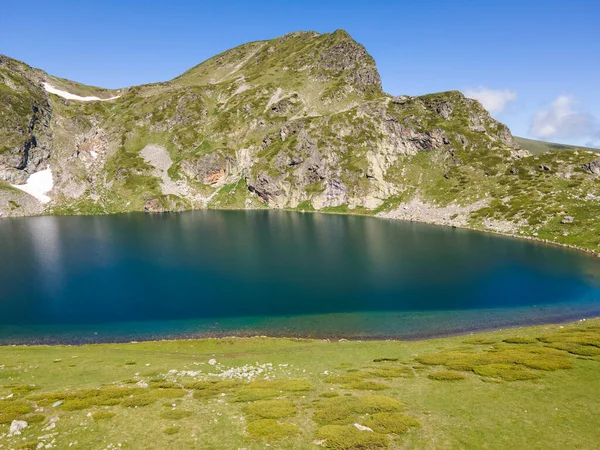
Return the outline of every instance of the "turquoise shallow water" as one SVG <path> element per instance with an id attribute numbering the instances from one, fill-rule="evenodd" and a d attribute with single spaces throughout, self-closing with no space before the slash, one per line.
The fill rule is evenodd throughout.
<path id="1" fill-rule="evenodd" d="M 413 338 L 578 319 L 600 315 L 600 259 L 582 253 L 538 243 L 449 228 L 363 217 L 268 211 L 199 211 L 164 215 L 137 214 L 85 217 L 43 217 L 0 220 L 0 343 L 121 341 L 214 335 L 262 335 L 349 338 Z"/>

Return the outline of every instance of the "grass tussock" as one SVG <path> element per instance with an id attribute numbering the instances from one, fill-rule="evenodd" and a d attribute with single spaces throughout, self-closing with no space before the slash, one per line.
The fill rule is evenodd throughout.
<path id="1" fill-rule="evenodd" d="M 266 388 L 244 387 L 236 391 L 233 400 L 235 402 L 250 402 L 278 397 L 282 393 L 278 390 L 270 389 Z"/>
<path id="2" fill-rule="evenodd" d="M 9 423 L 16 419 L 20 418 L 28 413 L 32 410 L 31 406 L 26 401 L 8 399 L 6 400 L 0 400 L 0 424 Z"/>
<path id="3" fill-rule="evenodd" d="M 133 388 L 105 387 L 100 389 L 88 389 L 71 392 L 61 392 L 38 394 L 34 394 L 27 397 L 28 399 L 33 401 L 39 406 L 46 407 L 60 401 L 64 402 L 61 409 L 72 411 L 86 409 L 96 406 L 112 406 L 120 404 L 122 400 L 128 397 L 133 397 L 146 394 L 143 388 Z"/>
<path id="4" fill-rule="evenodd" d="M 383 434 L 403 434 L 409 431 L 413 427 L 419 427 L 421 423 L 412 417 L 402 413 L 392 412 L 393 413 L 385 412 L 373 414 L 364 423 L 364 425 L 370 428 L 375 432 Z"/>
<path id="5" fill-rule="evenodd" d="M 389 367 L 385 367 L 369 368 L 368 373 L 372 377 L 388 379 L 389 378 L 410 378 L 414 376 L 414 373 L 411 367 L 407 366 L 393 366 Z"/>
<path id="6" fill-rule="evenodd" d="M 370 377 L 369 373 L 357 371 L 353 371 L 343 375 L 330 375 L 325 379 L 325 383 L 336 384 L 348 384 L 362 381 L 365 379 Z"/>
<path id="7" fill-rule="evenodd" d="M 433 380 L 442 381 L 457 381 L 464 380 L 466 377 L 462 374 L 458 372 L 450 371 L 437 371 L 432 373 L 428 374 L 428 378 Z"/>
<path id="8" fill-rule="evenodd" d="M 171 426 L 173 427 L 170 427 L 163 429 L 163 433 L 166 435 L 174 435 L 180 432 L 180 427 L 175 426 Z"/>
<path id="9" fill-rule="evenodd" d="M 102 410 L 103 411 L 96 411 L 92 413 L 92 417 L 94 421 L 97 421 L 109 419 L 115 416 L 117 414 L 113 413 L 115 412 Z"/>
<path id="10" fill-rule="evenodd" d="M 384 390 L 389 388 L 387 385 L 373 381 L 361 380 L 350 383 L 342 385 L 342 389 L 357 390 L 370 390 L 377 391 Z"/>
<path id="11" fill-rule="evenodd" d="M 44 422 L 46 420 L 46 416 L 43 414 L 30 414 L 26 416 L 24 420 L 28 422 L 29 424 L 38 423 Z"/>
<path id="12" fill-rule="evenodd" d="M 125 407 L 134 408 L 147 406 L 152 404 L 156 401 L 156 397 L 151 396 L 147 395 L 139 395 L 141 396 L 136 396 L 124 399 L 121 403 L 121 406 Z"/>
<path id="13" fill-rule="evenodd" d="M 562 330 L 560 332 L 550 335 L 538 337 L 537 340 L 545 344 L 549 347 L 566 351 L 579 356 L 596 356 L 600 354 L 600 330 L 593 327 L 587 328 L 574 328 Z"/>
<path id="14" fill-rule="evenodd" d="M 287 423 L 280 423 L 273 419 L 261 419 L 249 423 L 247 426 L 247 431 L 250 438 L 268 441 L 277 441 L 294 435 L 298 433 L 298 427 L 295 425 Z"/>
<path id="15" fill-rule="evenodd" d="M 510 337 L 503 340 L 504 343 L 515 344 L 535 344 L 538 342 L 537 339 L 525 337 L 521 337 L 515 336 L 517 337 Z"/>
<path id="16" fill-rule="evenodd" d="M 148 395 L 157 398 L 181 398 L 185 396 L 187 392 L 183 389 L 179 388 L 166 388 L 162 389 L 154 389 L 149 392 Z"/>
<path id="17" fill-rule="evenodd" d="M 508 364 L 488 364 L 490 365 L 479 366 L 474 368 L 474 372 L 478 375 L 491 378 L 501 379 L 507 381 L 521 381 L 538 379 L 542 377 L 539 372 L 528 369 L 521 366 Z"/>
<path id="18" fill-rule="evenodd" d="M 395 362 L 399 360 L 398 358 L 382 357 L 383 358 L 379 358 L 373 359 L 373 362 L 377 363 L 384 362 Z"/>
<path id="19" fill-rule="evenodd" d="M 149 388 L 156 389 L 162 389 L 177 388 L 178 386 L 177 384 L 171 381 L 164 379 L 152 379 L 147 382 L 149 383 L 148 384 Z"/>
<path id="20" fill-rule="evenodd" d="M 315 411 L 313 415 L 313 420 L 319 424 L 324 425 L 331 424 L 342 425 L 352 423 L 362 414 L 372 414 L 382 412 L 397 412 L 403 410 L 403 404 L 397 400 L 389 397 L 378 395 L 365 395 L 367 396 L 356 397 L 350 396 L 336 397 L 319 400 L 315 405 Z"/>
<path id="21" fill-rule="evenodd" d="M 256 419 L 278 419 L 288 417 L 296 414 L 297 410 L 293 403 L 289 400 L 265 400 L 257 401 L 248 405 L 243 408 L 244 413 L 250 417 Z"/>
<path id="22" fill-rule="evenodd" d="M 317 431 L 317 438 L 325 441 L 325 447 L 336 450 L 357 450 L 381 448 L 386 448 L 388 445 L 388 437 L 379 433 L 367 431 L 359 431 L 355 426 L 333 425 L 327 425 L 320 427 Z"/>
<path id="23" fill-rule="evenodd" d="M 474 337 L 462 341 L 462 343 L 472 345 L 489 345 L 496 344 L 497 340 L 491 338 L 479 337 Z"/>
<path id="24" fill-rule="evenodd" d="M 474 371 L 475 367 L 479 367 L 492 364 L 514 365 L 536 370 L 551 371 L 572 368 L 572 362 L 566 353 L 559 350 L 536 346 L 506 346 L 482 352 L 446 351 L 424 355 L 417 358 L 420 363 L 427 365 L 440 365 L 452 370 L 463 371 Z"/>
<path id="25" fill-rule="evenodd" d="M 40 390 L 39 386 L 33 385 L 23 384 L 19 384 L 21 385 L 16 385 L 10 386 L 10 390 L 13 395 L 18 396 L 22 395 L 26 395 L 36 390 Z"/>
<path id="26" fill-rule="evenodd" d="M 244 386 L 243 381 L 231 380 L 224 380 L 220 381 L 197 381 L 184 383 L 183 386 L 186 389 L 195 390 L 193 395 L 195 399 L 202 399 L 215 397 L 223 393 L 228 393 L 237 388 Z"/>
<path id="27" fill-rule="evenodd" d="M 594 346 L 588 345 L 581 345 L 577 343 L 573 342 L 553 342 L 546 345 L 547 347 L 565 351 L 574 355 L 581 356 L 586 356 L 591 357 L 600 355 L 600 348 Z"/>
<path id="28" fill-rule="evenodd" d="M 338 397 L 339 395 L 339 393 L 334 391 L 327 391 L 320 394 L 319 393 L 319 397 L 325 398 L 329 398 Z"/>

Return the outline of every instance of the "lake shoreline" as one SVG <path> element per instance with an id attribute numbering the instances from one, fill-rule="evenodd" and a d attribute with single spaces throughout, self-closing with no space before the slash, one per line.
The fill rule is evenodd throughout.
<path id="1" fill-rule="evenodd" d="M 596 312 L 588 315 L 574 313 L 567 315 L 562 319 L 557 319 L 549 321 L 517 321 L 511 324 L 486 327 L 481 327 L 476 326 L 454 331 L 431 332 L 418 335 L 402 337 L 395 335 L 381 335 L 375 336 L 324 334 L 305 335 L 298 333 L 294 334 L 276 333 L 258 334 L 253 331 L 238 333 L 225 332 L 174 333 L 161 337 L 152 335 L 89 339 L 82 338 L 62 339 L 58 338 L 5 339 L 0 339 L 0 347 L 52 347 L 61 346 L 76 347 L 94 345 L 105 345 L 139 343 L 179 342 L 205 340 L 220 340 L 235 339 L 244 340 L 260 338 L 312 342 L 316 341 L 335 342 L 410 342 L 414 343 L 465 336 L 476 336 L 482 334 L 511 331 L 547 326 L 556 326 L 568 324 L 583 323 L 589 320 L 600 320 L 600 314 Z"/>
<path id="2" fill-rule="evenodd" d="M 58 214 L 45 214 L 9 217 L 0 217 L 0 221 L 8 219 L 24 219 L 36 217 L 97 217 L 136 214 L 155 215 L 176 214 L 199 211 L 281 211 L 298 213 L 303 214 L 318 214 L 351 216 L 370 217 L 378 219 L 398 221 L 408 223 L 420 223 L 456 229 L 465 230 L 511 238 L 526 240 L 543 243 L 553 246 L 571 249 L 592 255 L 600 258 L 600 250 L 595 250 L 580 246 L 553 241 L 532 236 L 519 235 L 490 229 L 487 230 L 463 225 L 448 224 L 441 221 L 429 220 L 409 220 L 400 218 L 380 216 L 375 214 L 366 214 L 350 212 L 318 211 L 301 210 L 285 208 L 278 209 L 270 208 L 201 208 L 178 211 L 155 212 L 141 211 L 133 211 L 99 214 L 72 214 L 68 215 Z"/>

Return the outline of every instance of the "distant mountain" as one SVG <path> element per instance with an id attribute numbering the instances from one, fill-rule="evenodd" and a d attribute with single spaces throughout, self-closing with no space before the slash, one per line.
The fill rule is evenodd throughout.
<path id="1" fill-rule="evenodd" d="M 515 139 L 520 146 L 528 151 L 533 154 L 539 154 L 551 151 L 558 151 L 571 150 L 600 152 L 600 149 L 596 148 L 585 147 L 554 143 L 523 138 L 519 137 L 515 137 Z"/>
<path id="2" fill-rule="evenodd" d="M 597 249 L 599 233 L 590 233 L 599 209 L 596 155 L 590 152 L 531 155 L 524 143 L 518 144 L 506 126 L 494 120 L 480 104 L 455 91 L 417 97 L 388 95 L 383 91 L 374 59 L 342 29 L 333 33 L 295 32 L 276 39 L 245 44 L 211 58 L 170 81 L 115 90 L 91 87 L 52 76 L 7 57 L 0 56 L 0 181 L 0 216 L 43 214 L 100 214 L 130 211 L 178 211 L 197 208 L 281 208 L 310 211 L 349 212 L 475 228 L 530 236 Z"/>

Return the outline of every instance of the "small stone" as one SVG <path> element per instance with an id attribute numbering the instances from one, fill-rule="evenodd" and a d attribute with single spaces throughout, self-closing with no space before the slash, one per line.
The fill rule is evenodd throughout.
<path id="1" fill-rule="evenodd" d="M 362 425 L 358 423 L 355 423 L 354 425 L 358 430 L 363 431 L 367 431 L 372 432 L 374 431 L 370 428 Z"/>
<path id="2" fill-rule="evenodd" d="M 574 218 L 571 216 L 565 216 L 561 221 L 562 224 L 570 224 L 574 222 Z"/>

